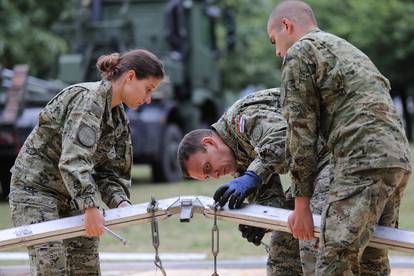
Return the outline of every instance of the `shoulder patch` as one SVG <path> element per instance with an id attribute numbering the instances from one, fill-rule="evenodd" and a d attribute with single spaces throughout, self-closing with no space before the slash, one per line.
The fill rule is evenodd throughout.
<path id="1" fill-rule="evenodd" d="M 237 129 L 238 133 L 242 134 L 243 133 L 245 132 L 245 119 L 241 114 L 239 117 L 238 115 L 237 122 Z"/>
<path id="2" fill-rule="evenodd" d="M 96 134 L 95 130 L 91 127 L 84 124 L 82 124 L 79 128 L 77 135 L 77 138 L 80 144 L 86 147 L 92 147 L 96 142 Z"/>
<path id="3" fill-rule="evenodd" d="M 257 125 L 254 129 L 252 133 L 252 140 L 257 141 L 261 139 L 263 131 L 263 127 L 261 125 Z"/>

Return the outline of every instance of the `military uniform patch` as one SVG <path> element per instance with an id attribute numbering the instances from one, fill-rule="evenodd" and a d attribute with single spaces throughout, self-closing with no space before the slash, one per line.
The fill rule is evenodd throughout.
<path id="1" fill-rule="evenodd" d="M 77 134 L 77 138 L 80 143 L 86 147 L 92 147 L 96 142 L 96 133 L 94 129 L 89 126 L 85 125 L 81 125 L 79 129 Z"/>
<path id="2" fill-rule="evenodd" d="M 261 125 L 257 125 L 254 129 L 252 135 L 252 139 L 255 141 L 259 141 L 262 136 L 263 131 L 263 127 Z"/>

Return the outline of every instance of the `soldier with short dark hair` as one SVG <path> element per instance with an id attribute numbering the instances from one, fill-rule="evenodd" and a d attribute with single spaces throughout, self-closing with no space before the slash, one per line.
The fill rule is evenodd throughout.
<path id="1" fill-rule="evenodd" d="M 277 55 L 283 58 L 282 81 L 283 114 L 288 123 L 287 139 L 286 144 L 292 178 L 292 192 L 295 199 L 295 209 L 289 220 L 289 225 L 294 236 L 302 240 L 313 239 L 313 224 L 311 212 L 308 206 L 314 180 L 317 174 L 317 146 L 319 138 L 323 138 L 332 154 L 333 178 L 329 187 L 328 203 L 323 210 L 320 245 L 317 267 L 317 275 L 388 275 L 390 271 L 386 249 L 366 248 L 377 224 L 393 227 L 397 226 L 398 214 L 401 198 L 411 172 L 409 146 L 402 123 L 396 111 L 390 96 L 390 84 L 365 54 L 348 42 L 332 34 L 319 30 L 312 8 L 302 1 L 283 1 L 274 8 L 268 20 L 267 30 L 271 43 L 275 45 Z"/>
<path id="2" fill-rule="evenodd" d="M 25 142 L 12 169 L 10 200 L 11 213 L 14 226 L 21 226 L 85 213 L 85 228 L 87 237 L 78 237 L 40 244 L 29 247 L 31 275 L 100 275 L 98 247 L 99 237 L 103 232 L 104 219 L 101 208 L 101 200 L 110 208 L 130 206 L 129 191 L 131 179 L 132 152 L 130 132 L 127 118 L 123 105 L 134 108 L 151 101 L 151 93 L 157 88 L 164 76 L 163 65 L 156 56 L 146 50 L 132 50 L 121 55 L 117 53 L 101 56 L 96 63 L 102 77 L 102 81 L 76 84 L 62 90 L 56 97 L 52 99 L 40 113 L 38 123 Z"/>
<path id="3" fill-rule="evenodd" d="M 231 174 L 237 178 L 223 185 L 216 192 L 213 198 L 223 206 L 228 202 L 229 208 L 240 208 L 246 197 L 250 202 L 263 205 L 288 209 L 293 209 L 292 201 L 289 192 L 286 197 L 278 174 L 287 172 L 288 162 L 285 157 L 285 148 L 286 122 L 281 113 L 280 94 L 279 89 L 275 88 L 253 93 L 241 99 L 232 105 L 218 121 L 212 125 L 212 129 L 203 129 L 195 130 L 185 135 L 178 148 L 178 159 L 184 174 L 192 178 L 202 180 L 209 178 L 218 178 Z M 301 261 L 299 254 L 299 246 L 290 233 L 273 231 L 267 267 L 267 275 L 302 275 Z M 329 182 L 329 159 L 322 146 L 319 154 L 320 166 L 320 177 L 315 182 L 315 189 L 318 196 L 312 201 L 315 211 L 321 209 L 325 200 L 322 196 L 327 193 L 327 186 Z M 302 264 L 304 268 L 314 270 L 315 260 L 315 241 L 301 244 Z M 266 232 L 265 229 L 243 225 L 238 226 L 244 238 L 258 246 Z"/>

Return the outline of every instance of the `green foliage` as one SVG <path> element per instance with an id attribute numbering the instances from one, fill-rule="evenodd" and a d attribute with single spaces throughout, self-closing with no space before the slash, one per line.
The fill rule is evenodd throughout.
<path id="1" fill-rule="evenodd" d="M 373 61 L 384 75 L 389 78 L 394 89 L 414 89 L 414 80 L 411 75 L 411 65 L 414 58 L 414 6 L 414 1 L 403 0 L 308 0 L 316 15 L 320 28 L 333 33 L 346 39 L 366 53 Z M 266 26 L 269 14 L 278 1 L 265 0 L 257 1 L 242 0 L 238 1 L 232 0 L 221 0 L 221 6 L 229 6 L 235 8 L 237 15 L 237 50 L 222 62 L 224 84 L 225 88 L 235 91 L 239 90 L 249 84 L 263 84 L 267 87 L 278 85 L 280 80 L 280 59 L 274 57 L 274 51 L 268 41 Z"/>
<path id="2" fill-rule="evenodd" d="M 65 6 L 72 2 L 60 0 L 49 1 L 33 0 L 1 0 L 0 5 L 0 64 L 10 68 L 19 63 L 28 63 L 32 74 L 43 77 L 50 76 L 53 72 L 54 66 L 57 56 L 67 49 L 66 42 L 61 38 L 52 32 L 50 28 L 53 23 L 56 22 Z"/>
<path id="3" fill-rule="evenodd" d="M 221 7 L 229 7 L 235 10 L 236 18 L 236 34 L 237 38 L 235 52 L 228 53 L 227 57 L 221 60 L 221 65 L 223 86 L 228 90 L 237 92 L 249 85 L 263 85 L 268 88 L 280 85 L 280 59 L 275 57 L 274 50 L 268 39 L 266 27 L 269 13 L 273 6 L 273 1 L 265 0 L 252 2 L 248 0 L 229 0 L 220 2 Z"/>
<path id="4" fill-rule="evenodd" d="M 414 57 L 414 42 L 412 38 L 414 35 L 414 2 L 403 0 L 366 0 L 362 1 L 356 0 L 309 0 L 308 2 L 314 9 L 321 28 L 343 37 L 365 52 L 370 57 L 380 70 L 384 74 L 389 78 L 394 88 L 399 89 L 408 89 L 414 87 L 414 82 L 410 71 Z"/>

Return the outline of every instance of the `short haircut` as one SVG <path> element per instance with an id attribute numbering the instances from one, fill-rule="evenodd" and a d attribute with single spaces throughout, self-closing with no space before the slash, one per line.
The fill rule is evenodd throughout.
<path id="1" fill-rule="evenodd" d="M 295 0 L 285 0 L 280 3 L 273 9 L 268 21 L 270 28 L 276 28 L 280 31 L 281 23 L 283 18 L 287 18 L 301 26 L 307 26 L 310 24 L 317 25 L 317 22 L 314 13 L 312 9 L 308 4 L 303 1 Z"/>
<path id="2" fill-rule="evenodd" d="M 210 129 L 198 129 L 190 132 L 185 135 L 181 141 L 178 147 L 177 154 L 177 159 L 179 163 L 182 173 L 186 177 L 190 177 L 187 170 L 185 162 L 190 158 L 190 156 L 198 152 L 205 152 L 206 150 L 204 146 L 203 146 L 201 142 L 204 137 L 213 137 L 214 131 Z"/>

